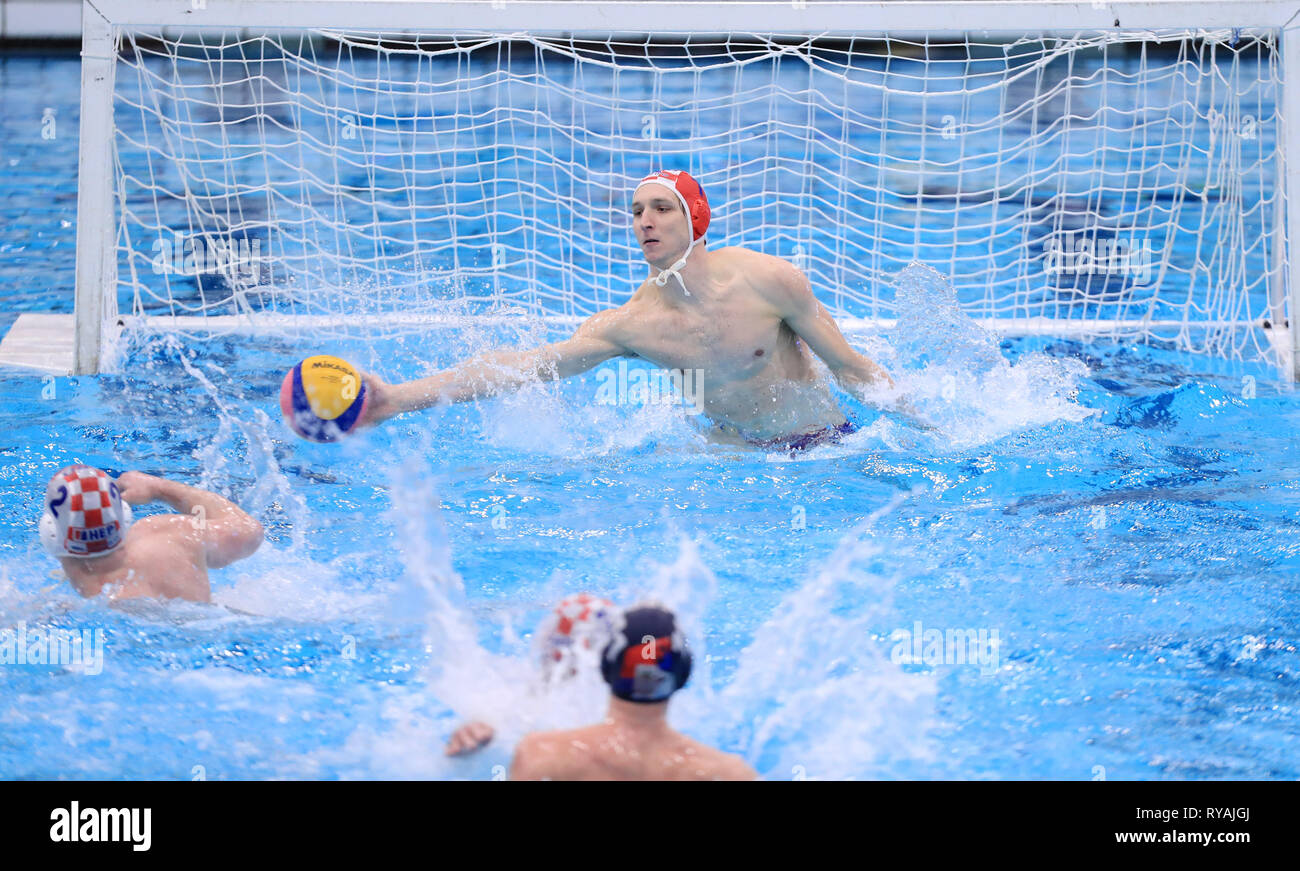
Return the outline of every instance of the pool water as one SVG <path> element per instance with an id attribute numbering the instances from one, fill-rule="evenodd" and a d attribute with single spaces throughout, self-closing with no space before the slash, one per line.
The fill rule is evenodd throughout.
<path id="1" fill-rule="evenodd" d="M 681 407 L 629 397 L 621 405 L 596 404 L 600 372 L 465 406 L 407 416 L 333 446 L 298 441 L 279 420 L 276 398 L 282 373 L 305 354 L 327 349 L 395 381 L 421 376 L 488 346 L 529 345 L 550 336 L 541 321 L 495 332 L 466 321 L 421 337 L 315 345 L 285 338 L 197 340 L 129 335 L 119 375 L 51 379 L 0 369 L 0 619 L 0 629 L 103 631 L 103 669 L 0 665 L 0 776 L 7 778 L 502 778 L 518 734 L 599 717 L 603 692 L 593 674 L 546 694 L 535 689 L 531 631 L 561 596 L 584 589 L 626 604 L 652 597 L 676 608 L 696 651 L 696 675 L 671 705 L 670 722 L 697 738 L 743 756 L 767 779 L 975 778 L 1299 778 L 1300 459 L 1295 448 L 1300 399 L 1268 366 L 1184 354 L 1168 348 L 989 337 L 959 316 L 943 278 L 917 267 L 895 279 L 910 292 L 896 331 L 851 338 L 898 374 L 936 430 L 920 433 L 841 395 L 861 432 L 796 458 L 711 444 Z M 37 543 L 36 521 L 47 476 L 70 461 L 167 475 L 226 493 L 265 523 L 268 541 L 253 558 L 213 573 L 214 604 L 136 602 L 117 607 L 78 598 Z M 39 139 L 42 103 L 57 102 L 59 120 L 76 117 L 76 61 L 11 56 L 0 62 L 6 150 L 1 209 L 14 236 L 0 248 L 0 309 L 69 311 L 75 211 L 75 136 Z M 457 721 L 484 716 L 500 727 L 498 741 L 467 759 L 446 760 L 440 749 Z M 958 629 L 982 639 L 974 658 L 946 641 Z"/>

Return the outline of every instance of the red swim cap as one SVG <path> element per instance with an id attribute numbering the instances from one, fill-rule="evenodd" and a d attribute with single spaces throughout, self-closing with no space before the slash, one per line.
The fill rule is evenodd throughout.
<path id="1" fill-rule="evenodd" d="M 699 183 L 687 172 L 674 170 L 662 170 L 647 176 L 638 184 L 638 188 L 648 183 L 657 183 L 669 188 L 676 194 L 691 222 L 693 233 L 693 241 L 697 241 L 704 236 L 710 223 L 711 211 L 705 195 Z"/>

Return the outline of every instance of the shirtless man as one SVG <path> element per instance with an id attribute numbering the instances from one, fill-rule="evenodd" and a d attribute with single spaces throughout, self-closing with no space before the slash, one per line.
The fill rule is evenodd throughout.
<path id="1" fill-rule="evenodd" d="M 534 733 L 523 737 L 516 749 L 509 774 L 511 780 L 607 780 L 630 781 L 657 780 L 756 780 L 757 773 L 736 756 L 713 749 L 676 732 L 667 725 L 666 716 L 670 696 L 687 682 L 691 668 L 691 654 L 671 612 L 654 605 L 642 605 L 623 613 L 613 640 L 605 649 L 600 666 L 612 693 L 605 722 L 576 730 Z"/>
<path id="2" fill-rule="evenodd" d="M 49 482 L 39 526 L 43 546 L 58 560 L 77 592 L 88 599 L 107 589 L 110 600 L 144 597 L 178 598 L 201 602 L 210 602 L 209 568 L 220 568 L 255 553 L 265 536 L 262 525 L 225 498 L 204 490 L 138 472 L 126 472 L 117 482 L 100 469 L 76 464 L 60 470 Z M 130 506 L 148 503 L 159 499 L 181 513 L 146 517 L 133 525 Z"/>
<path id="3" fill-rule="evenodd" d="M 641 357 L 667 370 L 702 370 L 701 403 L 703 412 L 718 425 L 719 433 L 771 450 L 798 450 L 838 440 L 852 429 L 812 361 L 815 352 L 846 391 L 879 405 L 890 403 L 893 383 L 885 370 L 849 346 L 829 312 L 815 298 L 806 275 L 783 259 L 737 247 L 711 251 L 703 244 L 710 217 L 709 205 L 699 184 L 685 172 L 661 171 L 642 180 L 632 198 L 633 228 L 644 257 L 655 270 L 625 305 L 592 315 L 570 338 L 535 349 L 487 353 L 423 379 L 393 386 L 366 375 L 371 398 L 363 423 L 373 424 L 403 412 L 474 399 L 532 381 L 569 377 L 616 357 Z"/>

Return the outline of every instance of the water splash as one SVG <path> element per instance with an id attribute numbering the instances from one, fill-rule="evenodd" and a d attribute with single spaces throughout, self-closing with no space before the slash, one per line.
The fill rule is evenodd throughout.
<path id="1" fill-rule="evenodd" d="M 582 670 L 580 678 L 555 687 L 546 686 L 533 659 L 513 644 L 515 656 L 491 653 L 480 641 L 480 627 L 466 598 L 463 580 L 452 565 L 452 550 L 441 516 L 434 476 L 423 457 L 430 454 L 415 452 L 394 472 L 392 493 L 421 494 L 420 502 L 395 502 L 388 518 L 398 531 L 402 571 L 390 594 L 389 620 L 421 626 L 424 655 L 418 689 L 409 694 L 395 693 L 384 702 L 385 725 L 377 732 L 369 727 L 360 728 L 344 748 L 355 764 L 359 755 L 364 757 L 363 771 L 369 776 L 498 776 L 515 744 L 527 731 L 574 727 L 600 718 L 606 694 L 593 664 Z M 489 749 L 454 761 L 442 757 L 442 746 L 452 727 L 475 719 L 490 723 L 498 732 Z M 451 717 L 436 718 L 430 702 L 450 710 Z"/>
<path id="2" fill-rule="evenodd" d="M 764 777 L 775 779 L 835 779 L 888 777 L 900 760 L 929 758 L 932 754 L 927 734 L 932 725 L 937 687 L 932 677 L 907 674 L 889 659 L 886 635 L 890 624 L 894 580 L 878 564 L 885 547 L 873 540 L 873 529 L 879 517 L 895 508 L 906 496 L 899 496 L 845 536 L 822 568 L 813 573 L 806 583 L 786 596 L 740 656 L 736 676 L 719 695 L 715 716 L 740 738 L 749 760 Z"/>
<path id="3" fill-rule="evenodd" d="M 269 433 L 273 422 L 263 410 L 254 407 L 250 416 L 242 407 L 249 404 L 237 382 L 225 376 L 224 370 L 212 362 L 207 364 L 221 381 L 220 388 L 203 370 L 204 364 L 186 354 L 173 337 L 164 338 L 185 370 L 201 388 L 217 411 L 218 427 L 216 434 L 195 456 L 201 461 L 201 477 L 199 486 L 219 492 L 228 491 L 230 464 L 237 460 L 241 469 L 252 473 L 253 486 L 241 496 L 242 508 L 253 516 L 263 518 L 274 509 L 281 509 L 290 521 L 291 547 L 296 553 L 304 548 L 311 529 L 311 513 L 301 492 L 293 486 L 279 466 Z"/>
<path id="4" fill-rule="evenodd" d="M 706 638 L 706 616 L 717 595 L 718 583 L 716 576 L 701 556 L 699 543 L 684 534 L 677 533 L 678 551 L 672 562 L 665 564 L 648 563 L 642 567 L 643 582 L 623 584 L 620 589 L 618 603 L 621 607 L 629 608 L 641 603 L 656 603 L 672 611 L 679 627 L 690 643 L 693 661 L 691 683 L 699 692 L 677 696 L 674 702 L 675 713 L 689 720 L 713 707 L 713 679 Z"/>
<path id="5" fill-rule="evenodd" d="M 1074 358 L 1055 358 L 1039 352 L 1025 354 L 1012 364 L 1001 354 L 998 338 L 968 317 L 959 306 L 951 283 L 933 268 L 914 262 L 894 278 L 898 313 L 897 327 L 886 337 L 889 344 L 875 347 L 884 365 L 897 376 L 900 391 L 925 419 L 935 426 L 947 445 L 961 449 L 990 442 L 1017 431 L 1040 427 L 1058 421 L 1079 422 L 1099 412 L 1076 403 L 1079 382 L 1089 374 L 1086 364 Z"/>
<path id="6" fill-rule="evenodd" d="M 483 429 L 488 442 L 499 448 L 535 454 L 573 458 L 627 454 L 634 451 L 655 449 L 661 446 L 686 446 L 687 450 L 700 450 L 705 444 L 704 439 L 692 425 L 681 404 L 670 399 L 663 401 L 630 402 L 622 405 L 603 405 L 593 401 L 596 392 L 585 379 L 571 379 L 564 383 L 531 384 L 497 399 L 483 407 Z"/>
<path id="7" fill-rule="evenodd" d="M 252 561 L 226 569 L 222 585 L 213 585 L 212 598 L 214 603 L 242 614 L 298 620 L 323 621 L 355 617 L 369 618 L 382 612 L 385 601 L 381 593 L 373 590 L 359 590 L 356 584 L 349 584 L 356 574 L 352 558 L 341 557 L 331 562 L 307 561 L 288 550 L 276 549 L 264 545 L 263 549 Z"/>
<path id="8" fill-rule="evenodd" d="M 614 596 L 620 606 L 655 600 L 674 610 L 691 642 L 696 663 L 690 691 L 674 697 L 669 720 L 693 737 L 747 757 L 768 777 L 862 777 L 887 776 L 899 759 L 926 758 L 935 692 L 934 678 L 906 674 L 887 659 L 893 582 L 876 563 L 884 548 L 870 539 L 878 517 L 898 504 L 897 498 L 847 536 L 821 570 L 788 596 L 756 634 L 730 684 L 715 693 L 705 638 L 706 619 L 716 604 L 717 578 L 701 555 L 701 544 L 681 534 L 676 555 L 668 564 L 645 563 L 636 579 L 620 583 Z M 573 681 L 547 686 L 522 638 L 504 654 L 489 653 L 480 639 L 481 627 L 466 599 L 464 583 L 451 564 L 451 548 L 433 495 L 429 505 L 396 507 L 390 516 L 402 539 L 403 578 L 390 606 L 395 615 L 422 626 L 426 659 L 418 692 L 392 691 L 384 702 L 382 727 L 360 727 L 339 752 L 341 767 L 368 776 L 496 777 L 505 771 L 514 745 L 526 732 L 584 726 L 601 720 L 609 696 L 593 657 Z M 440 751 L 452 727 L 470 720 L 485 720 L 498 732 L 489 748 L 461 759 L 445 760 Z M 432 475 L 421 459 L 411 458 L 397 474 L 416 492 L 432 494 Z"/>
<path id="9" fill-rule="evenodd" d="M 420 626 L 425 657 L 416 689 L 389 688 L 379 726 L 360 726 L 338 751 L 322 750 L 318 758 L 361 776 L 497 779 L 503 777 L 515 744 L 528 732 L 581 727 L 603 719 L 610 694 L 599 673 L 599 651 L 575 651 L 580 660 L 575 678 L 547 683 L 528 632 L 517 633 L 506 618 L 494 627 L 477 615 L 466 597 L 464 582 L 452 564 L 452 552 L 425 452 L 415 451 L 392 476 L 403 492 L 423 494 L 429 504 L 395 504 L 387 519 L 398 529 L 402 578 L 392 587 L 388 618 L 395 623 Z M 698 545 L 682 536 L 676 558 L 668 564 L 646 564 L 636 581 L 621 584 L 613 595 L 618 606 L 648 600 L 661 601 L 677 613 L 692 642 L 698 662 L 693 684 L 706 688 L 710 682 L 703 642 L 703 618 L 715 595 L 717 581 L 699 554 Z M 445 759 L 442 748 L 454 727 L 476 719 L 490 723 L 497 733 L 487 748 L 460 758 Z M 710 710 L 712 693 L 695 693 L 674 719 L 695 720 L 694 710 Z M 503 635 L 502 653 L 490 652 L 483 632 Z M 551 589 L 557 598 L 570 590 Z"/>

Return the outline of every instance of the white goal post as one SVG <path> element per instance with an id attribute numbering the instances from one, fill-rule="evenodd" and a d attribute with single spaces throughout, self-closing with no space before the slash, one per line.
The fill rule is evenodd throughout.
<path id="1" fill-rule="evenodd" d="M 709 245 L 739 244 L 791 259 L 808 273 L 818 295 L 848 327 L 888 323 L 895 313 L 887 278 L 917 259 L 950 277 L 964 310 L 1000 332 L 1131 338 L 1239 359 L 1271 359 L 1293 380 L 1300 362 L 1300 274 L 1287 246 L 1300 222 L 1300 140 L 1285 123 L 1300 116 L 1300 8 L 1291 0 L 1066 2 L 587 2 L 572 0 L 85 0 L 75 315 L 75 372 L 95 373 L 124 323 L 201 334 L 310 325 L 318 335 L 415 332 L 456 317 L 541 316 L 567 324 L 626 298 L 647 269 L 633 246 L 627 212 L 632 184 L 654 168 L 685 168 L 699 177 L 715 211 Z"/>

